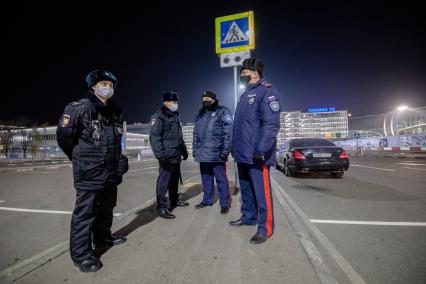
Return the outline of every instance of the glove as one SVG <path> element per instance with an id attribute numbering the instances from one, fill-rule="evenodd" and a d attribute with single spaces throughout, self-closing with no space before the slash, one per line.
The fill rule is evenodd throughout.
<path id="1" fill-rule="evenodd" d="M 253 156 L 253 162 L 257 163 L 261 163 L 265 162 L 265 158 L 264 155 L 256 153 L 254 153 Z"/>
<path id="2" fill-rule="evenodd" d="M 188 156 L 188 153 L 186 153 L 182 155 L 183 159 L 183 160 L 187 160 Z"/>
<path id="3" fill-rule="evenodd" d="M 221 153 L 220 156 L 221 160 L 227 162 L 228 160 L 228 153 Z"/>
<path id="4" fill-rule="evenodd" d="M 120 176 L 124 175 L 127 172 L 129 168 L 128 162 L 128 158 L 124 155 L 121 155 L 118 162 L 117 174 Z"/>

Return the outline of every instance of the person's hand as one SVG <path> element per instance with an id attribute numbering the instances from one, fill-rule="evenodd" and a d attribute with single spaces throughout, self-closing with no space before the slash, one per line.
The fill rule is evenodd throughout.
<path id="1" fill-rule="evenodd" d="M 187 160 L 188 156 L 188 153 L 186 153 L 182 155 L 183 159 L 183 160 Z"/>
<path id="2" fill-rule="evenodd" d="M 265 162 L 265 158 L 262 154 L 256 153 L 254 153 L 253 156 L 253 162 L 257 163 L 261 163 Z"/>

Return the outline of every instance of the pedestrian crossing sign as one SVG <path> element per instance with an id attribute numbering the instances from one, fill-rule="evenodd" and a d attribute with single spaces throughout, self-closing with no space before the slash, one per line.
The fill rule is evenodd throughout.
<path id="1" fill-rule="evenodd" d="M 241 13 L 215 18 L 216 44 L 216 53 L 225 53 L 246 50 L 255 49 L 254 26 L 254 14 L 252 10 L 248 12 Z"/>

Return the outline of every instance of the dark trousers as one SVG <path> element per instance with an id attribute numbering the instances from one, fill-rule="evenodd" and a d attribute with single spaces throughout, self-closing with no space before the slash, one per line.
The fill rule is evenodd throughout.
<path id="1" fill-rule="evenodd" d="M 169 192 L 170 204 L 173 207 L 177 203 L 178 199 L 178 186 L 180 175 L 180 163 L 169 163 L 165 164 L 160 164 L 159 169 L 159 175 L 157 181 L 156 189 L 157 203 L 157 208 L 159 212 L 163 211 L 167 209 L 167 202 L 166 195 L 167 191 Z"/>
<path id="2" fill-rule="evenodd" d="M 96 244 L 100 244 L 104 242 L 105 239 L 111 235 L 111 229 L 113 217 L 113 209 L 116 205 L 117 197 L 117 186 L 107 186 L 104 190 L 96 191 L 76 190 L 76 199 L 75 206 L 71 221 L 70 246 L 71 259 L 76 263 L 78 263 L 93 255 L 92 241 Z"/>
<path id="3" fill-rule="evenodd" d="M 242 201 L 241 212 L 242 214 L 241 219 L 244 224 L 258 224 L 258 232 L 267 237 L 269 237 L 273 234 L 274 228 L 274 219 L 272 193 L 270 179 L 269 166 L 263 164 L 259 164 L 249 165 L 251 164 L 238 163 L 238 170 L 241 192 Z"/>
<path id="4" fill-rule="evenodd" d="M 203 202 L 207 204 L 212 204 L 214 195 L 214 181 L 215 177 L 219 194 L 220 206 L 223 207 L 229 207 L 231 200 L 229 190 L 229 185 L 227 176 L 226 171 L 226 162 L 200 162 L 200 169 L 202 181 L 204 195 L 203 196 Z"/>

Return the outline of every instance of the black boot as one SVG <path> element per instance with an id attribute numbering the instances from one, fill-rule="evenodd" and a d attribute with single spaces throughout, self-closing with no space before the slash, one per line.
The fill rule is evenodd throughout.
<path id="1" fill-rule="evenodd" d="M 87 259 L 79 263 L 75 263 L 74 262 L 75 266 L 79 267 L 79 268 L 81 272 L 94 272 L 98 270 L 102 267 L 102 264 L 96 257 L 92 256 Z"/>

